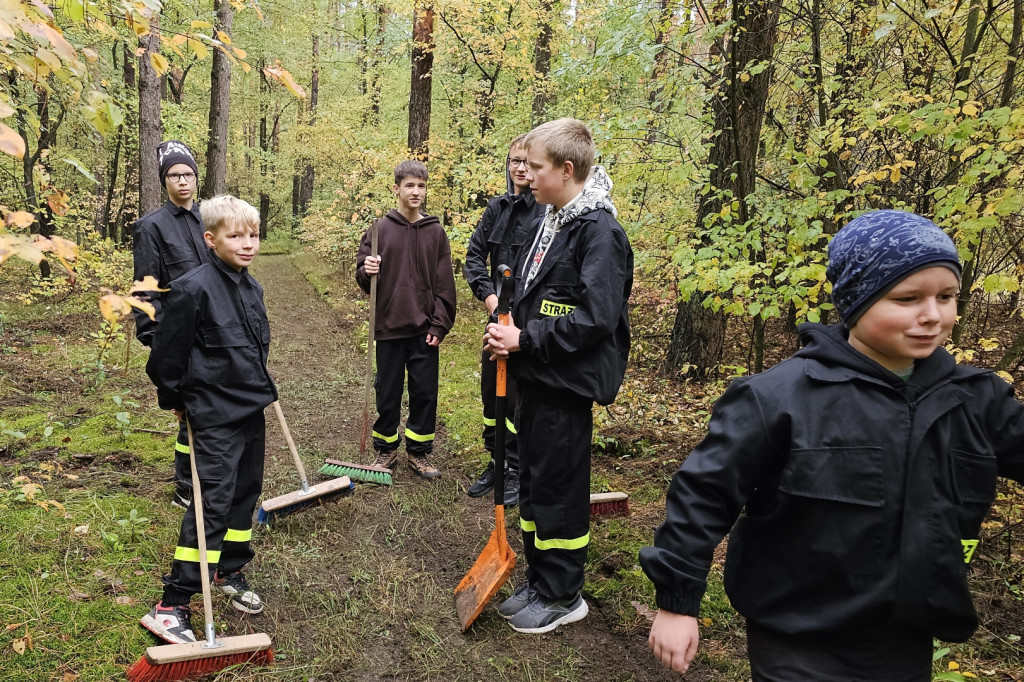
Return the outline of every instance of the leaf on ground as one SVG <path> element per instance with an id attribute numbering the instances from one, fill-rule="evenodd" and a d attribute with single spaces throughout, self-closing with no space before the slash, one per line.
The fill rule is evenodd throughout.
<path id="1" fill-rule="evenodd" d="M 634 607 L 638 614 L 645 618 L 649 623 L 653 623 L 656 615 L 645 605 L 637 601 L 631 601 L 631 605 Z"/>
<path id="2" fill-rule="evenodd" d="M 130 605 L 134 603 L 134 600 L 130 596 L 122 595 L 115 598 L 115 602 L 120 605 L 124 606 L 125 605 Z"/>
<path id="3" fill-rule="evenodd" d="M 80 678 L 79 674 L 69 672 L 65 672 L 62 678 L 62 682 L 74 682 Z"/>
<path id="4" fill-rule="evenodd" d="M 12 641 L 12 647 L 17 654 L 22 655 L 25 653 L 27 646 L 25 638 L 20 638 Z"/>
<path id="5" fill-rule="evenodd" d="M 84 535 L 88 534 L 89 530 L 89 523 L 84 525 L 76 526 L 73 531 L 75 534 Z"/>
<path id="6" fill-rule="evenodd" d="M 73 588 L 69 594 L 69 598 L 74 601 L 78 601 L 87 600 L 91 599 L 91 594 L 83 592 Z"/>
<path id="7" fill-rule="evenodd" d="M 5 626 L 6 631 L 11 631 L 26 625 L 25 621 L 20 623 L 16 623 Z"/>

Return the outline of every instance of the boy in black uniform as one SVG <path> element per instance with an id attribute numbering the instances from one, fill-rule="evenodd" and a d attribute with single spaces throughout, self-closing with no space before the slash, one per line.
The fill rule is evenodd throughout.
<path id="1" fill-rule="evenodd" d="M 259 613 L 265 607 L 240 570 L 255 556 L 250 545 L 253 513 L 262 488 L 265 441 L 264 408 L 278 398 L 276 388 L 266 368 L 270 333 L 261 287 L 247 271 L 259 250 L 259 214 L 250 204 L 231 196 L 220 196 L 204 201 L 200 209 L 207 229 L 203 238 L 216 257 L 173 282 L 163 308 L 163 317 L 155 336 L 147 371 L 157 388 L 159 405 L 192 424 L 196 466 L 200 477 L 209 565 L 216 572 L 211 582 L 230 597 L 233 607 L 247 613 Z M 202 590 L 194 509 L 190 505 L 184 517 L 170 574 L 164 577 L 163 599 L 141 620 L 143 626 L 172 644 L 196 641 L 189 622 L 191 596 Z"/>
<path id="2" fill-rule="evenodd" d="M 491 322 L 496 322 L 498 266 L 513 264 L 523 243 L 531 236 L 531 229 L 544 213 L 544 206 L 535 201 L 527 179 L 528 164 L 522 143 L 526 134 L 517 137 L 512 141 L 506 160 L 506 172 L 507 192 L 490 200 L 467 247 L 465 269 L 465 277 L 476 298 L 484 302 Z M 481 497 L 494 489 L 494 456 L 496 364 L 490 360 L 490 353 L 484 348 L 481 361 L 481 392 L 484 424 L 483 439 L 485 447 L 491 458 L 486 468 L 468 490 L 469 497 Z M 510 419 L 506 421 L 508 432 L 506 440 L 506 463 L 504 505 L 516 505 L 519 497 L 519 463 L 514 420 Z M 509 404 L 514 407 L 516 403 L 515 379 L 508 377 L 506 388 Z"/>
<path id="3" fill-rule="evenodd" d="M 453 325 L 456 313 L 454 277 L 447 235 L 436 217 L 421 214 L 420 207 L 425 199 L 427 172 L 425 165 L 418 161 L 404 161 L 395 168 L 393 189 L 399 204 L 378 222 L 379 254 L 371 257 L 371 235 L 369 230 L 364 234 L 357 255 L 356 281 L 365 292 L 370 290 L 370 275 L 378 275 L 375 326 L 377 372 L 375 382 L 378 417 L 373 426 L 373 444 L 377 454 L 374 465 L 390 469 L 396 464 L 401 441 L 398 431 L 405 373 L 408 368 L 409 415 L 405 431 L 409 467 L 418 475 L 431 481 L 442 475 L 427 459 L 433 448 L 438 392 L 439 346 Z"/>
<path id="4" fill-rule="evenodd" d="M 522 250 L 516 269 L 517 279 L 511 326 L 488 325 L 485 341 L 494 356 L 512 355 L 513 369 L 518 375 L 520 482 L 520 520 L 527 563 L 526 580 L 498 608 L 517 632 L 542 633 L 586 617 L 589 608 L 580 594 L 589 539 L 589 493 L 593 403 L 611 404 L 623 380 L 630 343 L 628 304 L 633 278 L 633 255 L 627 236 L 615 219 L 615 209 L 608 196 L 612 183 L 602 167 L 592 165 L 596 153 L 589 129 L 578 120 L 561 119 L 540 125 L 525 138 L 530 184 L 537 203 L 551 204 L 533 241 Z"/>
<path id="5" fill-rule="evenodd" d="M 734 381 L 715 406 L 706 437 L 677 471 L 668 493 L 666 522 L 656 531 L 655 546 L 640 550 L 640 563 L 657 588 L 658 611 L 649 637 L 650 648 L 666 666 L 684 673 L 696 652 L 699 639 L 697 620 L 713 552 L 725 534 L 730 533 L 724 583 L 732 604 L 746 619 L 753 681 L 874 682 L 929 682 L 934 639 L 964 642 L 978 626 L 966 579 L 983 520 L 995 495 L 997 474 L 1024 482 L 1024 408 L 1013 396 L 1013 389 L 991 372 L 956 363 L 942 347 L 956 320 L 960 270 L 957 248 L 941 229 L 926 218 L 902 211 L 882 210 L 860 215 L 836 234 L 829 245 L 828 277 L 840 325 L 801 325 L 802 350 L 765 373 Z"/>
<path id="6" fill-rule="evenodd" d="M 197 184 L 197 165 L 191 153 L 183 142 L 170 140 L 160 144 L 157 149 L 161 182 L 167 191 L 168 201 L 160 208 L 140 218 L 135 224 L 133 235 L 134 280 L 138 281 L 147 276 L 155 277 L 160 288 L 166 289 L 171 281 L 180 277 L 198 266 L 212 261 L 212 255 L 203 238 L 204 230 L 198 206 L 193 199 Z M 186 432 L 182 423 L 175 447 L 175 490 L 172 503 L 184 509 L 191 501 L 191 480 Z M 133 309 L 138 340 L 149 348 L 152 344 L 165 298 L 165 292 L 153 291 L 145 294 L 155 309 L 155 321 L 139 310 Z"/>

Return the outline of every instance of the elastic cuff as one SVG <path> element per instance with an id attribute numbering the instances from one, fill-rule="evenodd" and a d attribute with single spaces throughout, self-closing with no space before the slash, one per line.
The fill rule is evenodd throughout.
<path id="1" fill-rule="evenodd" d="M 698 617 L 701 603 L 704 591 L 702 590 L 697 594 L 682 595 L 674 594 L 667 594 L 659 592 L 656 595 L 656 604 L 659 609 L 663 609 L 677 614 Z"/>

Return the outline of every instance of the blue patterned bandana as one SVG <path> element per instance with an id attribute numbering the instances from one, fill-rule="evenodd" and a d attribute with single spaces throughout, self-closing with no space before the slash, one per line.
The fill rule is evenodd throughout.
<path id="1" fill-rule="evenodd" d="M 852 220 L 835 235 L 828 246 L 829 261 L 826 272 L 827 279 L 833 284 L 832 301 L 847 327 L 851 327 L 863 312 L 902 279 L 928 265 L 945 265 L 959 277 L 961 273 L 957 250 L 952 240 L 933 222 L 916 214 L 895 210 L 879 210 L 866 213 Z"/>

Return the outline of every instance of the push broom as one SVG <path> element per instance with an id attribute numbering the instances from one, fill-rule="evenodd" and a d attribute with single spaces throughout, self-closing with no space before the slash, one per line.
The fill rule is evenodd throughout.
<path id="1" fill-rule="evenodd" d="M 289 493 L 264 501 L 257 513 L 257 524 L 268 524 L 281 517 L 301 510 L 324 501 L 349 493 L 355 486 L 347 475 L 318 483 L 314 488 L 309 485 L 303 464 L 300 458 L 278 400 L 272 404 L 300 479 L 300 490 Z"/>
<path id="2" fill-rule="evenodd" d="M 595 493 L 590 495 L 590 512 L 591 516 L 628 516 L 630 512 L 628 500 L 628 494 L 623 492 L 609 492 L 605 493 Z"/>
<path id="3" fill-rule="evenodd" d="M 496 422 L 494 456 L 495 463 L 494 472 L 495 528 L 487 543 L 474 564 L 456 588 L 454 593 L 456 610 L 463 632 L 467 630 L 510 576 L 514 568 L 517 556 L 507 542 L 504 511 L 504 468 L 506 433 L 507 394 L 506 390 L 507 370 L 505 358 L 497 358 L 495 417 Z M 511 268 L 506 265 L 499 265 L 500 278 L 498 289 L 499 302 L 497 308 L 499 324 L 508 325 L 510 321 L 509 304 L 513 285 Z"/>
<path id="4" fill-rule="evenodd" d="M 372 378 L 374 347 L 375 315 L 377 284 L 377 275 L 370 275 L 369 318 L 367 353 L 364 383 L 364 396 L 359 451 L 359 459 L 363 460 L 365 456 L 369 427 L 369 407 L 372 391 Z M 354 480 L 385 485 L 392 485 L 392 473 L 390 469 L 341 461 L 328 458 L 318 472 L 328 476 L 346 476 Z M 375 220 L 370 229 L 371 237 L 371 257 L 376 257 L 378 248 L 378 239 L 377 224 Z"/>
<path id="5" fill-rule="evenodd" d="M 192 430 L 190 424 L 186 421 L 194 496 L 192 507 L 195 514 L 205 621 L 205 641 L 149 647 L 144 656 L 129 667 L 126 673 L 129 682 L 166 682 L 189 679 L 211 674 L 229 667 L 242 664 L 271 665 L 275 659 L 269 634 L 261 633 L 217 639 L 215 635 L 201 487 L 196 464 Z"/>

